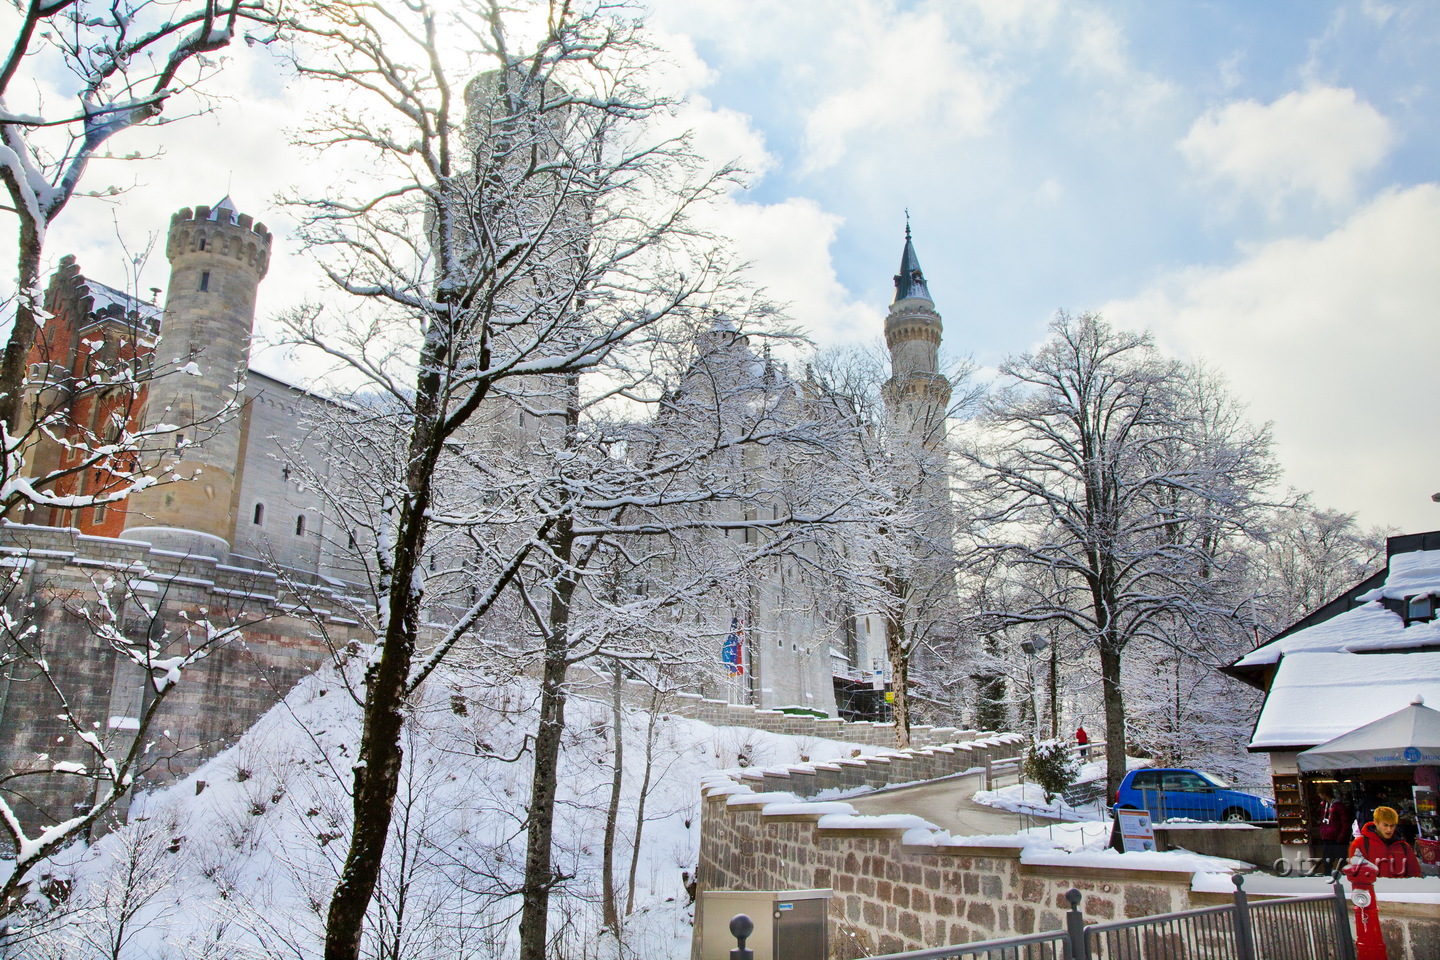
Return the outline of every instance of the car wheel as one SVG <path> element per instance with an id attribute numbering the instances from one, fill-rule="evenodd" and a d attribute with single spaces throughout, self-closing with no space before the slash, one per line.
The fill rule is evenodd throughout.
<path id="1" fill-rule="evenodd" d="M 1222 818 L 1227 822 L 1247 822 L 1251 819 L 1246 811 L 1237 807 L 1233 807 L 1226 810 Z"/>

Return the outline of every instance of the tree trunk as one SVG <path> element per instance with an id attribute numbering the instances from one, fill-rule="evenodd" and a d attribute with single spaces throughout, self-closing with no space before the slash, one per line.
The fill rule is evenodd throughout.
<path id="1" fill-rule="evenodd" d="M 660 706 L 658 692 L 652 695 L 647 725 L 644 767 L 637 805 L 635 829 L 628 872 L 628 886 L 625 915 L 629 916 L 633 911 L 635 904 L 635 890 L 641 840 L 645 819 L 646 802 L 652 776 L 656 718 Z"/>
<path id="2" fill-rule="evenodd" d="M 22 216 L 19 234 L 19 248 L 17 256 L 17 285 L 15 319 L 0 365 L 0 419 L 12 436 L 17 436 L 21 416 L 26 363 L 39 331 L 36 321 L 37 311 L 44 306 L 26 293 L 33 290 L 35 299 L 40 296 L 39 279 L 42 246 L 39 233 L 30 219 Z"/>
<path id="3" fill-rule="evenodd" d="M 367 670 L 363 725 L 354 772 L 352 840 L 339 879 L 331 898 L 326 925 L 325 960 L 359 960 L 365 915 L 375 893 L 401 775 L 403 710 L 420 618 L 423 590 L 419 567 L 428 535 L 433 470 L 439 451 L 438 429 L 442 419 L 440 371 L 446 366 L 448 351 L 445 338 L 430 333 L 422 347 L 415 405 L 415 419 L 407 449 L 406 498 L 399 506 L 392 553 L 393 567 L 382 582 L 382 601 L 386 606 L 379 660 Z"/>
<path id="4" fill-rule="evenodd" d="M 893 698 L 893 718 L 897 748 L 906 750 L 910 745 L 910 722 L 908 696 L 908 678 L 909 656 L 906 646 L 905 628 L 902 616 L 889 616 L 887 620 L 887 653 L 891 667 Z"/>
<path id="5" fill-rule="evenodd" d="M 613 663 L 614 677 L 612 703 L 613 717 L 614 755 L 611 788 L 607 811 L 603 842 L 602 885 L 602 927 L 609 931 L 619 940 L 620 926 L 614 875 L 614 860 L 623 771 L 623 721 L 622 698 L 623 684 L 621 663 L 617 660 Z"/>
<path id="6" fill-rule="evenodd" d="M 1109 796 L 1113 797 L 1125 775 L 1127 750 L 1125 727 L 1125 708 L 1121 677 L 1122 656 L 1119 647 L 1112 639 L 1102 638 L 1100 646 L 1100 657 L 1103 701 L 1105 720 L 1107 792 Z"/>
<path id="7" fill-rule="evenodd" d="M 565 682 L 568 665 L 568 632 L 571 602 L 577 581 L 570 564 L 574 546 L 573 523 L 568 517 L 558 522 L 550 541 L 559 572 L 551 603 L 542 674 L 539 727 L 536 735 L 532 787 L 527 825 L 527 851 L 522 893 L 523 902 L 519 930 L 520 947 L 519 960 L 545 960 L 548 935 L 549 894 L 556 880 L 553 873 L 552 854 L 556 787 L 567 694 Z"/>

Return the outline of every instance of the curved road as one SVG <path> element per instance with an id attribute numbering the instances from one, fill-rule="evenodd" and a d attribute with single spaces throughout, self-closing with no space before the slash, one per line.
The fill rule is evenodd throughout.
<path id="1" fill-rule="evenodd" d="M 979 804 L 970 798 L 982 786 L 980 774 L 969 774 L 915 785 L 885 789 L 846 799 L 860 814 L 870 815 L 906 813 L 920 816 L 955 836 L 1008 835 L 1027 828 L 1060 822 L 1049 818 L 1027 816 Z"/>

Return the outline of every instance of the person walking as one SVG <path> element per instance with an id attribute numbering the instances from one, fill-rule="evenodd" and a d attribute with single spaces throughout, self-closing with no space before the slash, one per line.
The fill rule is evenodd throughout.
<path id="1" fill-rule="evenodd" d="M 1320 858 L 1319 873 L 1326 876 L 1339 868 L 1348 855 L 1348 848 L 1353 836 L 1352 813 L 1344 802 L 1336 798 L 1333 786 L 1321 783 L 1317 791 L 1321 801 L 1319 820 L 1318 839 L 1320 843 Z"/>
<path id="2" fill-rule="evenodd" d="M 1088 760 L 1089 745 L 1089 738 L 1082 724 L 1077 729 L 1075 736 L 1079 749 L 1079 754 L 1082 762 Z"/>

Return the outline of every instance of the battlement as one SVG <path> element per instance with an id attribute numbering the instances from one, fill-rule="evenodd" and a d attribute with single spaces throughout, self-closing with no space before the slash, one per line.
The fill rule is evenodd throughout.
<path id="1" fill-rule="evenodd" d="M 267 271 L 274 238 L 264 223 L 256 223 L 251 215 L 237 212 L 227 205 L 214 208 L 202 205 L 193 209 L 184 207 L 172 216 L 167 243 L 167 257 L 172 261 L 183 255 L 202 252 L 235 259 L 253 269 L 263 278 Z"/>

